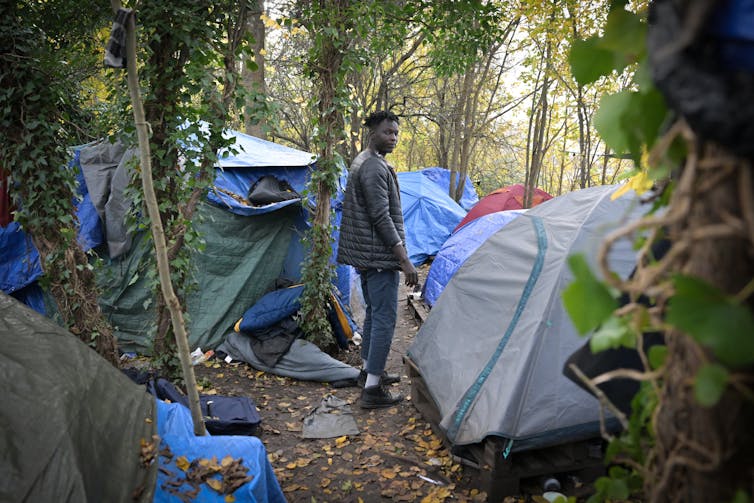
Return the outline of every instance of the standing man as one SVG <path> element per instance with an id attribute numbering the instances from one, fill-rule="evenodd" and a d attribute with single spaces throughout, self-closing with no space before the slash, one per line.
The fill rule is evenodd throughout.
<path id="1" fill-rule="evenodd" d="M 386 374 L 385 368 L 396 324 L 399 271 L 403 270 L 406 285 L 412 287 L 418 284 L 418 274 L 408 257 L 405 245 L 404 225 L 397 176 L 392 166 L 383 157 L 395 149 L 399 132 L 398 117 L 390 111 L 373 112 L 364 122 L 369 131 L 368 146 L 352 161 L 343 206 L 337 261 L 354 266 L 359 271 L 366 308 L 361 353 L 364 365 L 357 381 L 363 388 L 360 401 L 361 408 L 378 408 L 391 406 L 401 401 L 404 396 L 391 394 L 385 386 L 399 381 L 399 376 Z"/>

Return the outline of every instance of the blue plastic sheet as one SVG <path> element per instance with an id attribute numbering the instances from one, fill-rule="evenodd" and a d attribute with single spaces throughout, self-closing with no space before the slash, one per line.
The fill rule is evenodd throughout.
<path id="1" fill-rule="evenodd" d="M 466 211 L 460 206 L 437 184 L 424 175 L 422 171 L 398 172 L 405 231 L 406 246 L 411 262 L 417 266 L 422 264 L 430 257 L 435 255 L 460 221 L 466 216 Z"/>
<path id="2" fill-rule="evenodd" d="M 438 298 L 454 274 L 474 251 L 486 241 L 488 237 L 495 233 L 517 217 L 526 210 L 509 210 L 484 215 L 466 224 L 448 238 L 436 256 L 429 271 L 425 282 L 423 296 L 427 304 L 432 306 Z"/>
<path id="3" fill-rule="evenodd" d="M 173 487 L 169 482 L 182 479 L 186 475 L 176 464 L 182 456 L 189 462 L 203 459 L 210 460 L 214 457 L 219 464 L 227 456 L 237 459 L 243 459 L 242 464 L 247 468 L 252 480 L 238 488 L 233 494 L 236 503 L 286 503 L 285 498 L 267 456 L 265 447 L 258 438 L 247 436 L 194 436 L 193 424 L 189 410 L 183 405 L 156 400 L 158 434 L 161 440 L 160 451 L 167 447 L 173 455 L 169 458 L 158 454 L 158 473 L 153 502 L 183 502 L 178 496 L 168 492 L 168 488 Z M 225 496 L 215 491 L 205 483 L 201 483 L 198 495 L 192 501 L 203 503 L 225 503 Z M 179 489 L 192 490 L 191 486 L 187 483 Z"/>
<path id="4" fill-rule="evenodd" d="M 420 171 L 424 176 L 438 185 L 447 194 L 449 194 L 450 178 L 451 172 L 447 169 L 440 167 L 430 167 Z M 468 211 L 479 201 L 478 195 L 469 177 L 466 176 L 463 193 L 459 203 L 461 207 Z"/>

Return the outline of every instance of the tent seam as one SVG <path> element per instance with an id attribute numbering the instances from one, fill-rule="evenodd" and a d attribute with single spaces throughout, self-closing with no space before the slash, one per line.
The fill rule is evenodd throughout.
<path id="1" fill-rule="evenodd" d="M 523 292 L 516 307 L 515 312 L 506 330 L 504 335 L 490 359 L 472 385 L 466 392 L 461 401 L 461 405 L 457 408 L 453 422 L 447 432 L 448 438 L 454 441 L 461 425 L 478 394 L 481 388 L 491 373 L 518 323 L 543 268 L 545 254 L 548 246 L 547 238 L 542 219 L 536 216 L 530 216 L 536 232 L 538 249 L 536 258 Z"/>

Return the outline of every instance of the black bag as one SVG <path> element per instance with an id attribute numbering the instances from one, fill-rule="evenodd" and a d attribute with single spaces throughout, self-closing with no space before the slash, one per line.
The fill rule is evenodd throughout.
<path id="1" fill-rule="evenodd" d="M 247 397 L 237 397 L 200 395 L 200 405 L 206 428 L 213 435 L 238 435 L 257 436 L 260 429 L 261 418 L 253 401 Z M 147 390 L 157 398 L 184 405 L 188 408 L 188 397 L 165 378 L 150 379 L 147 385 Z"/>

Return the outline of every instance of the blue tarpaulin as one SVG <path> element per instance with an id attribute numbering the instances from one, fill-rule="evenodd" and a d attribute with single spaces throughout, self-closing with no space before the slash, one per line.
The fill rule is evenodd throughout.
<path id="1" fill-rule="evenodd" d="M 451 172 L 447 169 L 440 167 L 431 167 L 420 170 L 424 176 L 435 183 L 449 195 L 450 178 Z M 469 177 L 466 175 L 463 194 L 458 204 L 466 210 L 470 210 L 479 200 L 478 196 Z M 458 183 L 458 178 L 455 182 Z"/>
<path id="2" fill-rule="evenodd" d="M 429 178 L 422 171 L 398 172 L 406 239 L 406 245 L 410 260 L 413 264 L 418 266 L 437 253 L 454 228 L 466 216 L 466 211 L 460 206 L 436 183 Z"/>
<path id="3" fill-rule="evenodd" d="M 516 218 L 526 210 L 507 210 L 484 215 L 468 223 L 448 238 L 436 256 L 428 273 L 424 287 L 423 296 L 426 303 L 431 306 L 433 305 L 455 273 L 461 266 L 487 238 Z"/>
<path id="4" fill-rule="evenodd" d="M 238 503 L 285 503 L 285 498 L 267 456 L 265 447 L 257 437 L 249 436 L 194 436 L 193 423 L 189 409 L 180 404 L 156 400 L 157 420 L 157 430 L 161 441 L 160 454 L 167 447 L 173 456 L 169 457 L 159 454 L 158 459 L 158 472 L 153 501 L 158 503 L 177 502 L 183 501 L 179 496 L 171 493 L 170 488 L 182 492 L 187 492 L 193 488 L 187 482 L 182 486 L 178 484 L 186 478 L 186 472 L 177 466 L 181 458 L 189 463 L 194 462 L 211 462 L 213 458 L 215 463 L 219 464 L 228 456 L 235 460 L 240 459 L 252 479 L 233 492 L 234 501 Z M 206 482 L 198 485 L 200 492 L 190 500 L 201 503 L 226 502 L 225 496 L 214 490 Z M 209 477 L 220 483 L 220 475 Z"/>

